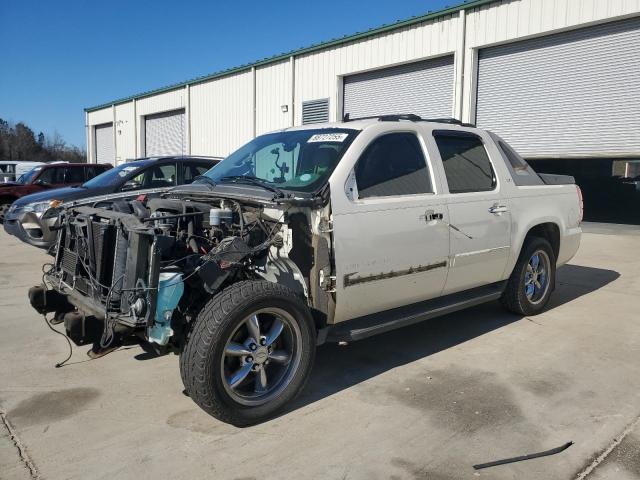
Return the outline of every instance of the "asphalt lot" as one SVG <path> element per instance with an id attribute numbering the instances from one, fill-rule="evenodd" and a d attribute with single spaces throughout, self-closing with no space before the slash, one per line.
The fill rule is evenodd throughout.
<path id="1" fill-rule="evenodd" d="M 0 298 L 2 330 L 0 337 L 0 403 L 4 424 L 0 424 L 0 479 L 144 479 L 148 478 L 223 479 L 455 479 L 640 479 L 640 254 L 640 235 L 622 230 L 616 234 L 586 233 L 578 256 L 559 272 L 559 283 L 547 312 L 528 319 L 507 313 L 495 302 L 346 346 L 328 345 L 320 348 L 312 377 L 302 396 L 283 416 L 262 425 L 241 429 L 218 422 L 201 411 L 182 393 L 177 356 L 151 357 L 135 345 L 90 362 L 85 354 L 88 347 L 76 348 L 70 366 L 53 368 L 68 353 L 65 341 L 47 329 L 42 318 L 29 307 L 25 290 L 40 281 L 40 267 L 49 257 L 0 232 Z M 475 471 L 471 465 L 557 447 L 569 441 L 576 443 L 558 455 Z"/>

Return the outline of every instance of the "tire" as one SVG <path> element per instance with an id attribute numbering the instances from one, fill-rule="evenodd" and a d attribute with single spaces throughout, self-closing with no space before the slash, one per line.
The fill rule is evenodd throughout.
<path id="1" fill-rule="evenodd" d="M 501 299 L 503 306 L 508 310 L 514 313 L 525 316 L 535 315 L 544 310 L 555 287 L 556 259 L 552 247 L 546 239 L 538 237 L 528 237 L 525 241 L 519 257 Z M 544 278 L 540 271 L 534 275 L 533 271 L 535 264 L 533 256 L 538 255 L 538 265 L 542 265 L 545 272 Z"/>
<path id="2" fill-rule="evenodd" d="M 4 223 L 5 216 L 9 209 L 11 204 L 11 202 L 0 201 L 0 225 Z"/>
<path id="3" fill-rule="evenodd" d="M 309 376 L 315 356 L 316 332 L 312 316 L 306 304 L 295 292 L 281 285 L 265 281 L 243 281 L 230 286 L 212 298 L 201 310 L 181 354 L 180 363 L 181 375 L 187 394 L 205 411 L 219 420 L 239 426 L 256 424 L 271 418 L 293 400 L 303 388 Z"/>

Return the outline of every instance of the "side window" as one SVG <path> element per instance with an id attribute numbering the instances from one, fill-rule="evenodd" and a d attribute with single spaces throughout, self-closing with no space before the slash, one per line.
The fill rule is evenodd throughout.
<path id="1" fill-rule="evenodd" d="M 176 164 L 166 164 L 159 166 L 155 166 L 145 172 L 145 188 L 158 188 L 174 186 L 176 183 Z"/>
<path id="2" fill-rule="evenodd" d="M 198 176 L 202 175 L 211 168 L 209 165 L 201 164 L 192 164 L 182 163 L 183 173 L 184 184 L 192 183 L 194 179 Z"/>
<path id="3" fill-rule="evenodd" d="M 460 193 L 490 191 L 496 187 L 496 178 L 487 153 L 480 138 L 472 134 L 461 134 L 457 132 L 434 131 L 434 137 L 442 159 L 450 193 Z"/>
<path id="4" fill-rule="evenodd" d="M 64 184 L 77 184 L 85 182 L 84 175 L 84 167 L 69 167 L 65 169 L 65 177 Z"/>
<path id="5" fill-rule="evenodd" d="M 64 181 L 64 167 L 53 167 L 44 169 L 38 177 L 37 180 L 42 182 L 46 184 L 62 184 Z"/>
<path id="6" fill-rule="evenodd" d="M 369 145 L 357 162 L 355 169 L 355 175 L 359 198 L 380 197 L 427 193 L 433 193 L 431 181 L 425 158 L 419 140 L 415 134 L 406 132 L 387 134 L 377 138 Z"/>
<path id="7" fill-rule="evenodd" d="M 543 182 L 534 170 L 512 147 L 499 137 L 496 134 L 490 133 L 504 159 L 514 181 L 517 186 L 536 185 L 541 185 Z"/>

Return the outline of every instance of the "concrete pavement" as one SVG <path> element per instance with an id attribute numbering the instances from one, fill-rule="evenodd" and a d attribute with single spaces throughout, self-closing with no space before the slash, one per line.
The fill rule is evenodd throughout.
<path id="1" fill-rule="evenodd" d="M 321 346 L 308 388 L 287 413 L 262 425 L 241 429 L 224 424 L 204 414 L 182 391 L 176 356 L 153 357 L 134 345 L 91 362 L 85 354 L 88 347 L 75 348 L 70 365 L 57 369 L 53 366 L 67 355 L 65 339 L 52 333 L 28 304 L 26 289 L 39 281 L 46 255 L 0 232 L 0 305 L 3 309 L 0 342 L 0 406 L 16 437 L 0 429 L 0 473 L 1 479 L 133 479 L 162 478 L 191 479 L 344 479 L 575 479 L 639 479 L 640 351 L 640 236 L 624 233 L 617 235 L 585 234 L 578 256 L 559 272 L 559 281 L 549 309 L 538 317 L 522 318 L 505 312 L 496 302 L 342 347 L 335 345 Z M 569 441 L 576 443 L 559 455 L 476 471 L 471 465 L 553 448 Z M 30 460 L 36 472 L 26 468 Z"/>

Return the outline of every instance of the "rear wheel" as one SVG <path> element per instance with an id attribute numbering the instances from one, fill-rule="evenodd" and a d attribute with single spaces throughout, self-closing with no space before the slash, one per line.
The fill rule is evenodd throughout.
<path id="1" fill-rule="evenodd" d="M 547 240 L 539 237 L 531 237 L 526 240 L 518 260 L 502 297 L 502 303 L 508 310 L 521 315 L 534 315 L 541 312 L 547 304 L 554 286 L 556 269 L 556 260 L 551 246 Z"/>
<path id="2" fill-rule="evenodd" d="M 5 219 L 6 214 L 10 208 L 11 202 L 8 202 L 0 200 L 0 224 L 3 224 Z"/>
<path id="3" fill-rule="evenodd" d="M 182 377 L 187 393 L 201 408 L 218 419 L 237 425 L 247 425 L 264 421 L 278 412 L 301 391 L 310 372 L 315 354 L 315 329 L 311 315 L 305 303 L 292 291 L 281 285 L 263 281 L 248 281 L 233 285 L 211 299 L 200 313 L 182 353 L 180 364 Z"/>

